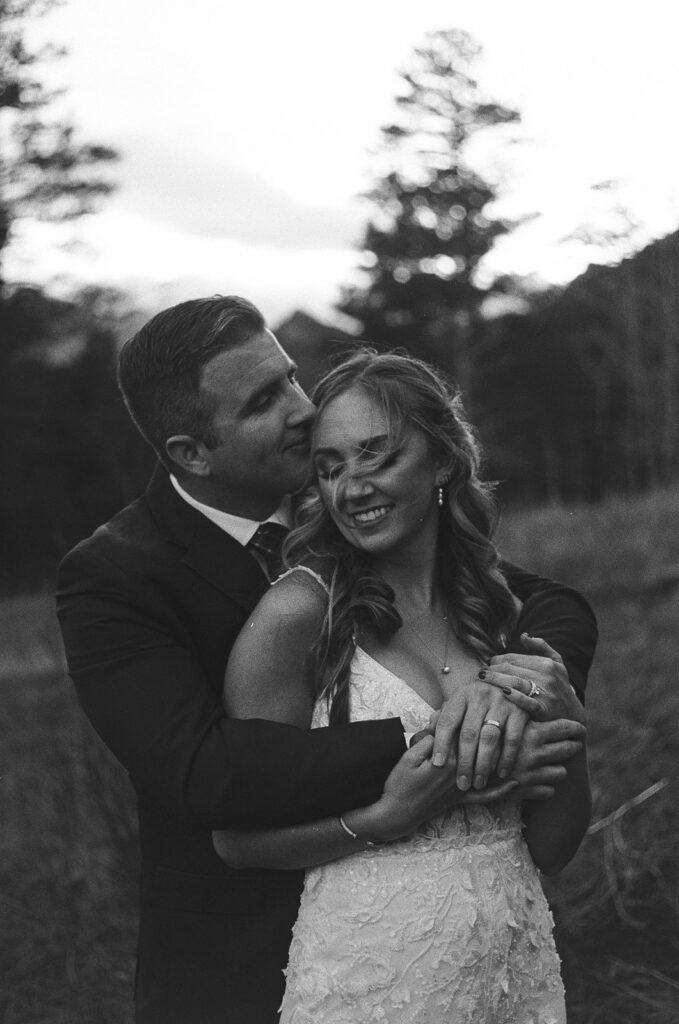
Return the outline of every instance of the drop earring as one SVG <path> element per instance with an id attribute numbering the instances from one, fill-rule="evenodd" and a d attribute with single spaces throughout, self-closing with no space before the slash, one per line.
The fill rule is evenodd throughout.
<path id="1" fill-rule="evenodd" d="M 438 504 L 439 508 L 442 508 L 444 503 L 443 491 L 443 487 L 439 485 L 438 490 Z"/>

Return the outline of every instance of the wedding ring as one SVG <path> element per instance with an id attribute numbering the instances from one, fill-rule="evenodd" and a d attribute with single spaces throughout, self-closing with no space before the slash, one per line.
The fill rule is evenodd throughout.
<path id="1" fill-rule="evenodd" d="M 541 690 L 537 687 L 533 681 L 530 681 L 530 690 L 528 694 L 529 697 L 537 697 L 541 695 Z"/>
<path id="2" fill-rule="evenodd" d="M 500 730 L 502 730 L 502 728 L 501 723 L 495 720 L 489 719 L 485 719 L 483 725 L 488 724 L 496 727 Z"/>

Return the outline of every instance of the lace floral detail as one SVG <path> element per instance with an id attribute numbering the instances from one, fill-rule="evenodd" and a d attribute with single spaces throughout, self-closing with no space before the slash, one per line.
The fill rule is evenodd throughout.
<path id="1" fill-rule="evenodd" d="M 457 808 L 424 826 L 414 838 L 361 853 L 308 871 L 291 946 L 281 1024 L 564 1024 L 566 1020 L 559 963 L 552 937 L 552 919 L 522 834 L 518 802 L 506 800 L 491 807 Z M 352 720 L 400 716 L 407 731 L 416 731 L 426 723 L 433 709 L 405 683 L 357 647 L 352 668 L 351 694 Z M 319 702 L 314 713 L 313 726 L 327 725 L 327 707 Z"/>

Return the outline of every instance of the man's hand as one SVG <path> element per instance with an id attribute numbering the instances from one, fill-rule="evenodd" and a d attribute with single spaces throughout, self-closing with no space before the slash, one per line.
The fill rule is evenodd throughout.
<path id="1" fill-rule="evenodd" d="M 524 800 L 544 799 L 554 796 L 555 788 L 567 775 L 565 763 L 570 760 L 583 748 L 586 732 L 584 725 L 572 720 L 561 719 L 548 722 L 530 722 L 526 727 L 518 757 L 511 777 L 519 783 L 519 787 L 512 795 Z"/>
<path id="2" fill-rule="evenodd" d="M 433 714 L 427 728 L 434 735 L 433 764 L 440 767 L 456 756 L 457 766 L 456 782 L 459 790 L 483 789 L 493 771 L 501 780 L 508 777 L 515 763 L 524 730 L 530 715 L 515 702 L 508 700 L 501 690 L 477 679 L 471 683 L 463 686 Z"/>
<path id="3" fill-rule="evenodd" d="M 426 735 L 420 741 L 411 746 L 396 764 L 386 781 L 383 794 L 379 801 L 368 807 L 344 817 L 358 832 L 380 842 L 389 841 L 412 834 L 421 823 L 443 813 L 452 806 L 461 803 L 489 803 L 513 793 L 520 786 L 516 780 L 510 780 L 481 792 L 465 793 L 456 786 L 456 767 L 454 757 L 439 767 L 434 767 L 431 758 L 435 742 L 431 735 Z"/>
<path id="4" fill-rule="evenodd" d="M 571 685 L 561 656 L 542 639 L 522 634 L 521 639 L 530 654 L 506 653 L 493 657 L 484 673 L 485 682 L 501 690 L 507 700 L 526 711 L 535 721 L 549 721 L 567 718 L 584 724 L 585 718 L 584 710 Z"/>

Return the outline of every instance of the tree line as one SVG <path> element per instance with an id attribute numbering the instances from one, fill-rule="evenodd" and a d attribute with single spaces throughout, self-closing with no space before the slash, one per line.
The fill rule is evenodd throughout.
<path id="1" fill-rule="evenodd" d="M 481 177 L 469 162 L 474 140 L 491 135 L 498 150 L 518 140 L 519 113 L 484 93 L 474 72 L 481 50 L 465 31 L 451 30 L 430 33 L 402 74 L 394 121 L 382 127 L 381 174 L 368 196 L 374 210 L 362 240 L 363 284 L 345 290 L 339 309 L 360 321 L 364 339 L 385 348 L 401 347 L 444 368 L 456 379 L 487 449 L 490 474 L 504 482 L 504 491 L 524 501 L 597 500 L 609 493 L 628 493 L 671 483 L 678 475 L 677 435 L 679 431 L 679 232 L 653 243 L 615 266 L 593 265 L 566 288 L 533 293 L 509 278 L 482 285 L 478 267 L 497 239 L 516 226 L 493 215 L 499 186 Z M 507 294 L 521 295 L 527 312 L 488 317 L 489 299 Z M 635 226 L 617 206 L 618 232 Z M 611 182 L 594 186 L 615 198 Z M 575 234 L 593 234 L 585 226 Z"/>
<path id="2" fill-rule="evenodd" d="M 499 146 L 511 142 L 520 114 L 485 94 L 475 76 L 480 47 L 465 33 L 453 30 L 429 34 L 404 71 L 394 119 L 381 130 L 380 169 L 369 196 L 372 212 L 359 248 L 364 281 L 344 290 L 338 308 L 358 322 L 357 342 L 404 349 L 441 367 L 458 381 L 487 453 L 489 475 L 503 482 L 501 493 L 523 502 L 597 500 L 609 493 L 628 493 L 671 483 L 679 476 L 679 232 L 653 243 L 616 266 L 593 266 L 564 289 L 523 295 L 524 311 L 488 317 L 488 299 L 522 287 L 520 282 L 481 283 L 478 268 L 496 240 L 514 227 L 491 214 L 497 189 L 471 166 L 470 145 L 479 134 L 495 133 Z M 141 492 L 154 458 L 129 421 L 115 383 L 116 350 L 135 320 L 127 298 L 107 289 L 86 289 L 67 301 L 0 279 L 0 538 L 4 590 L 51 582 L 56 562 L 72 544 Z M 38 82 L 41 56 L 28 52 L 22 31 L 27 19 L 50 7 L 49 0 L 8 0 L 0 5 L 0 264 L 14 225 L 22 215 L 64 218 L 93 209 L 115 186 L 109 175 L 117 154 L 106 147 L 77 141 L 73 127 L 51 117 L 51 99 Z M 308 380 L 322 368 L 322 353 L 336 350 L 333 328 L 322 327 L 315 350 L 309 343 L 309 319 L 298 318 L 299 341 L 295 353 Z"/>
<path id="3" fill-rule="evenodd" d="M 679 232 L 674 232 L 616 266 L 592 266 L 562 291 L 541 302 L 524 315 L 513 314 L 486 323 L 475 344 L 470 400 L 490 454 L 491 470 L 507 481 L 505 487 L 525 501 L 596 501 L 609 494 L 629 494 L 669 485 L 679 479 Z"/>

